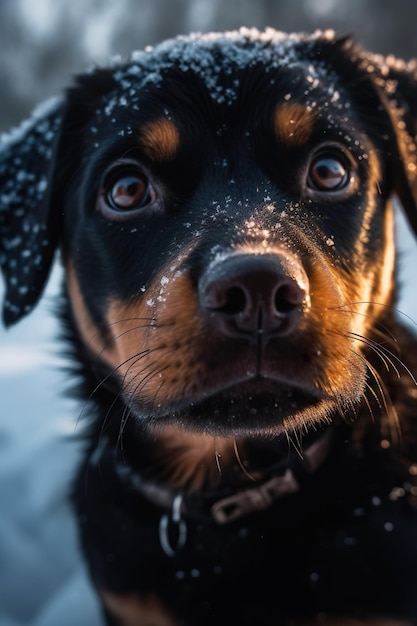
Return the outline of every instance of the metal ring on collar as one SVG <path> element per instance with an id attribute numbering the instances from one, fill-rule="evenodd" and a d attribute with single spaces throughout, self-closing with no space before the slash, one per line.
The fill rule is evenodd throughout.
<path id="1" fill-rule="evenodd" d="M 187 527 L 185 522 L 181 517 L 181 508 L 183 496 L 180 494 L 174 498 L 172 505 L 171 515 L 165 514 L 161 516 L 159 526 L 159 538 L 161 546 L 166 555 L 172 557 L 185 546 L 187 535 Z M 174 546 L 171 541 L 169 530 L 170 525 L 176 525 L 177 540 Z"/>

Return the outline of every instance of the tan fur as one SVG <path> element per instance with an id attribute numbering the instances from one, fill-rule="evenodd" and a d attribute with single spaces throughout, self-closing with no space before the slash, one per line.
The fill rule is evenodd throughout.
<path id="1" fill-rule="evenodd" d="M 99 356 L 100 359 L 111 365 L 115 362 L 112 349 L 112 345 L 105 341 L 101 336 L 98 330 L 90 316 L 84 301 L 75 271 L 70 259 L 66 264 L 66 282 L 71 304 L 71 308 L 79 331 L 84 341 L 87 348 L 93 353 Z"/>
<path id="2" fill-rule="evenodd" d="M 277 139 L 291 147 L 302 145 L 309 139 L 313 131 L 315 116 L 313 112 L 304 105 L 296 102 L 286 102 L 278 107 L 275 112 L 274 121 L 274 126 Z"/>
<path id="3" fill-rule="evenodd" d="M 161 462 L 169 473 L 169 483 L 172 488 L 179 488 L 186 485 L 189 490 L 194 491 L 209 486 L 213 488 L 221 481 L 223 470 L 226 470 L 231 462 L 235 457 L 235 443 L 233 438 L 216 437 L 202 434 L 192 434 L 178 427 L 166 426 L 158 430 L 158 437 L 160 441 Z"/>
<path id="4" fill-rule="evenodd" d="M 158 162 L 168 161 L 174 159 L 177 153 L 180 143 L 180 137 L 178 129 L 172 121 L 166 118 L 162 117 L 152 121 L 143 126 L 140 132 L 139 141 L 142 148 L 148 157 L 152 160 Z"/>
<path id="5" fill-rule="evenodd" d="M 176 626 L 176 624 L 167 612 L 158 601 L 155 595 L 151 595 L 144 599 L 139 599 L 137 595 L 131 595 L 123 596 L 105 591 L 101 591 L 101 596 L 106 606 L 112 614 L 116 616 L 120 621 L 120 626 Z"/>

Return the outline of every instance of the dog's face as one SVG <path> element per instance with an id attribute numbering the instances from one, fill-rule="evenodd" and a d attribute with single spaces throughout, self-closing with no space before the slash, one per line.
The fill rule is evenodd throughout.
<path id="1" fill-rule="evenodd" d="M 3 214 L 3 260 L 8 286 L 5 321 L 12 322 L 33 305 L 39 295 L 56 240 L 61 239 L 72 313 L 90 358 L 99 376 L 119 388 L 132 414 L 148 424 L 175 423 L 193 431 L 227 435 L 279 432 L 325 421 L 335 413 L 352 409 L 375 383 L 365 357 L 370 331 L 392 302 L 394 261 L 393 218 L 388 199 L 397 192 L 415 228 L 415 150 L 412 114 L 390 99 L 396 87 L 412 90 L 409 70 L 368 57 L 329 34 L 305 37 L 252 32 L 179 39 L 142 54 L 125 65 L 83 77 L 65 99 L 39 118 L 27 133 L 5 144 L 2 171 L 7 207 Z M 32 160 L 32 171 L 21 164 Z"/>

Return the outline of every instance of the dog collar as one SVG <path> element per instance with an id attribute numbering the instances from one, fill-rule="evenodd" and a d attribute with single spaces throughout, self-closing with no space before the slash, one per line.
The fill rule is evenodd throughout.
<path id="1" fill-rule="evenodd" d="M 333 428 L 328 428 L 324 434 L 303 450 L 303 454 L 296 457 L 295 461 L 271 467 L 262 480 L 257 481 L 251 486 L 232 492 L 212 492 L 204 495 L 190 494 L 184 491 L 174 490 L 155 482 L 146 480 L 127 465 L 116 464 L 117 475 L 124 483 L 128 482 L 131 488 L 147 500 L 164 511 L 160 519 L 159 536 L 162 549 L 168 556 L 173 556 L 185 545 L 187 534 L 187 521 L 227 525 L 253 513 L 265 510 L 285 495 L 295 494 L 300 490 L 303 477 L 314 473 L 327 457 L 333 437 Z M 173 545 L 172 537 L 177 537 Z"/>

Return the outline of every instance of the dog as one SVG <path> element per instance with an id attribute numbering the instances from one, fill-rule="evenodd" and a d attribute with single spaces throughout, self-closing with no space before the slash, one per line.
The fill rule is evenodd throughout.
<path id="1" fill-rule="evenodd" d="M 397 288 L 393 201 L 397 197 L 412 230 L 417 234 L 417 65 L 364 52 L 352 39 L 329 32 L 291 34 L 242 28 L 238 31 L 181 36 L 132 55 L 131 59 L 78 76 L 63 96 L 41 106 L 30 120 L 2 140 L 0 168 L 1 263 L 6 285 L 3 318 L 8 327 L 30 312 L 40 298 L 57 250 L 65 272 L 59 314 L 83 416 L 83 455 L 71 492 L 82 550 L 108 626 L 357 625 L 406 626 L 417 623 L 417 339 L 396 309 Z"/>

